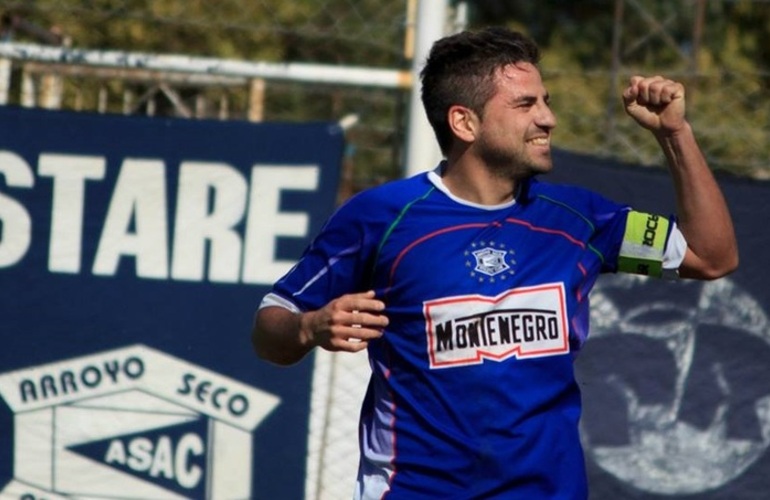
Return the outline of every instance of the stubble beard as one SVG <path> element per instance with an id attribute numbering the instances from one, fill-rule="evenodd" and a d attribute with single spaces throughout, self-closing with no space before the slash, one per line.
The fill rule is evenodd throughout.
<path id="1" fill-rule="evenodd" d="M 492 174 L 502 179 L 509 180 L 517 180 L 529 178 L 535 175 L 548 173 L 553 169 L 552 159 L 549 151 L 547 155 L 539 158 L 534 158 L 526 154 L 522 151 L 514 151 L 493 146 L 485 142 L 479 143 L 480 149 L 480 156 Z"/>

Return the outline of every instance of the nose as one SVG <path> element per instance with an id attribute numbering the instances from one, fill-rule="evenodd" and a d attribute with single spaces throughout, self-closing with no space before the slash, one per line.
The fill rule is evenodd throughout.
<path id="1" fill-rule="evenodd" d="M 536 118 L 536 124 L 542 128 L 552 129 L 557 126 L 557 120 L 555 115 L 550 107 L 547 103 L 543 102 L 539 105 L 538 112 Z"/>

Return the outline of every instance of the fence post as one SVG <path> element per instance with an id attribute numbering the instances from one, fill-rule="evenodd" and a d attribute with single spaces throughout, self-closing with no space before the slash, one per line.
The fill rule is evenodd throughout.
<path id="1" fill-rule="evenodd" d="M 62 104 L 63 90 L 63 82 L 61 76 L 54 73 L 43 73 L 40 78 L 40 106 L 47 109 L 60 109 Z"/>
<path id="2" fill-rule="evenodd" d="M 415 41 L 412 63 L 412 82 L 406 143 L 406 156 L 403 171 L 408 176 L 433 168 L 441 158 L 441 154 L 433 133 L 423 109 L 420 96 L 420 86 L 419 73 L 434 41 L 440 38 L 444 35 L 447 22 L 447 0 L 419 0 L 418 4 L 414 37 Z"/>
<path id="3" fill-rule="evenodd" d="M 8 104 L 10 86 L 11 82 L 12 68 L 11 60 L 7 58 L 0 58 L 0 105 L 4 105 Z"/>
<path id="4" fill-rule="evenodd" d="M 25 64 L 22 70 L 21 97 L 20 100 L 21 106 L 31 108 L 36 106 L 37 102 L 36 91 L 37 93 L 37 86 L 34 75 Z"/>
<path id="5" fill-rule="evenodd" d="M 266 87 L 266 83 L 264 79 L 260 78 L 255 78 L 250 81 L 248 120 L 254 122 L 259 122 L 263 120 L 264 114 L 264 103 Z"/>

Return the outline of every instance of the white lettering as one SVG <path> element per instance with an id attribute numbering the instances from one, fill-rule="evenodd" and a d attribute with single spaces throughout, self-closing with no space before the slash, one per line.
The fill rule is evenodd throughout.
<path id="1" fill-rule="evenodd" d="M 174 479 L 173 462 L 173 454 L 171 441 L 168 436 L 161 436 L 158 440 L 151 469 L 148 474 L 152 477 L 158 477 L 161 475 L 168 479 Z"/>
<path id="2" fill-rule="evenodd" d="M 29 214 L 22 204 L 12 198 L 0 193 L 0 268 L 12 266 L 21 260 L 26 253 L 31 243 L 32 225 L 31 219 Z M 6 151 L 0 151 L 0 174 L 4 174 L 6 185 L 13 187 L 20 187 L 31 188 L 34 184 L 34 177 L 32 171 L 26 162 L 19 155 Z"/>
<path id="3" fill-rule="evenodd" d="M 121 440 L 112 440 L 109 445 L 105 458 L 105 462 L 109 464 L 112 463 L 117 463 L 121 465 L 126 465 L 126 453 L 125 448 Z"/>
<path id="4" fill-rule="evenodd" d="M 210 163 L 187 162 L 182 164 L 180 170 L 173 244 L 172 275 L 173 279 L 199 281 L 203 280 L 207 242 L 210 248 L 208 277 L 211 281 L 234 283 L 238 281 L 240 272 L 242 241 L 235 227 L 243 218 L 246 206 L 247 182 L 243 175 L 229 165 Z"/>
<path id="5" fill-rule="evenodd" d="M 180 486 L 188 489 L 196 487 L 200 481 L 202 476 L 202 470 L 198 465 L 189 466 L 189 456 L 201 456 L 204 451 L 204 445 L 202 439 L 197 434 L 189 433 L 183 436 L 177 446 L 175 456 L 175 470 L 177 482 Z"/>
<path id="6" fill-rule="evenodd" d="M 38 167 L 39 175 L 53 177 L 53 194 L 48 266 L 50 271 L 66 273 L 78 273 L 81 268 L 81 251 L 85 197 L 85 180 L 101 180 L 105 174 L 105 159 L 100 157 L 48 154 L 41 154 Z"/>
<path id="7" fill-rule="evenodd" d="M 161 279 L 168 277 L 168 244 L 165 164 L 159 160 L 126 159 L 123 164 L 115 188 L 99 243 L 92 273 L 99 275 L 115 275 L 122 255 L 134 256 L 136 260 L 136 272 L 139 277 Z"/>
<path id="8" fill-rule="evenodd" d="M 193 459 L 204 455 L 205 447 L 203 440 L 197 433 L 185 433 L 175 445 L 170 437 L 166 435 L 160 435 L 155 444 L 147 437 L 137 437 L 128 442 L 128 454 L 124 442 L 119 439 L 112 440 L 107 449 L 104 460 L 107 464 L 117 464 L 124 465 L 137 472 L 146 472 L 149 476 L 154 478 L 163 477 L 171 480 L 175 480 L 180 487 L 191 489 L 198 486 L 203 476 L 203 469 L 195 463 Z"/>
<path id="9" fill-rule="evenodd" d="M 308 237 L 311 208 L 288 211 L 285 207 L 285 192 L 317 191 L 320 177 L 320 166 L 253 165 L 249 178 L 227 163 L 193 161 L 181 162 L 176 186 L 169 186 L 167 167 L 161 158 L 127 158 L 123 160 L 109 198 L 106 213 L 97 214 L 88 202 L 91 188 L 102 198 L 110 186 L 89 187 L 89 181 L 112 181 L 113 176 L 108 174 L 106 157 L 49 153 L 40 153 L 37 175 L 51 180 L 52 193 L 48 250 L 48 271 L 75 275 L 89 267 L 94 275 L 112 276 L 131 263 L 138 278 L 229 283 L 270 284 L 291 268 L 295 261 L 281 258 L 278 244 L 284 239 Z M 33 237 L 33 215 L 18 198 L 0 191 L 0 268 L 16 265 L 28 253 Z M 8 187 L 35 187 L 35 172 L 23 158 L 12 152 L 0 150 L 0 173 Z M 96 238 L 95 252 L 89 256 L 86 242 Z M 169 203 L 168 193 L 175 193 L 175 199 Z"/>
<path id="10" fill-rule="evenodd" d="M 294 167 L 264 166 L 254 166 L 252 170 L 246 233 L 242 282 L 253 284 L 270 284 L 289 270 L 294 262 L 283 260 L 276 260 L 275 252 L 276 246 L 276 238 L 280 236 L 305 237 L 308 232 L 309 217 L 306 212 L 280 212 L 280 194 L 282 190 L 314 190 L 318 188 L 319 170 L 318 166 Z"/>
<path id="11" fill-rule="evenodd" d="M 151 440 L 147 438 L 134 438 L 129 444 L 129 456 L 127 460 L 126 465 L 135 471 L 148 471 L 152 465 L 153 461 L 153 444 Z"/>

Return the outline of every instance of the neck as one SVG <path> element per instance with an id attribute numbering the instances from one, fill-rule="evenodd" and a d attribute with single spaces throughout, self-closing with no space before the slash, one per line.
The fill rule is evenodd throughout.
<path id="1" fill-rule="evenodd" d="M 441 174 L 443 183 L 452 194 L 460 198 L 476 204 L 493 206 L 509 202 L 514 198 L 518 182 L 517 180 L 497 175 L 486 166 L 479 162 L 471 162 L 468 158 L 456 159 L 449 158 L 445 164 Z"/>

